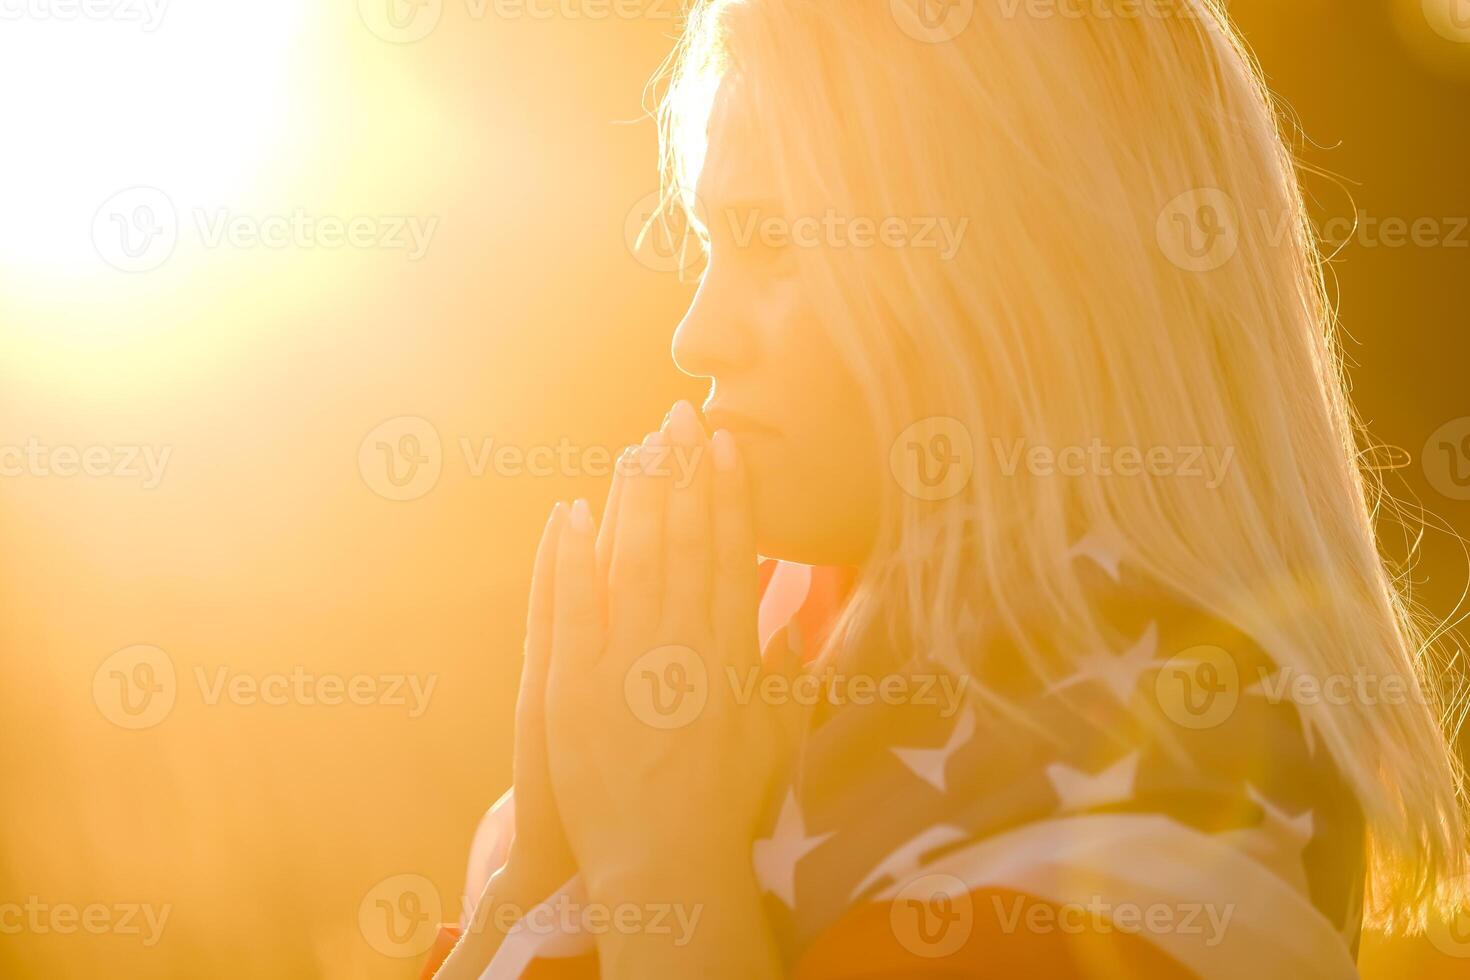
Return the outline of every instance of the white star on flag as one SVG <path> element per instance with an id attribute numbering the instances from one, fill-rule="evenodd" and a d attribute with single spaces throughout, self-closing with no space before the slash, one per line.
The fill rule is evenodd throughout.
<path id="1" fill-rule="evenodd" d="M 899 882 L 910 878 L 918 871 L 922 855 L 943 846 L 967 839 L 970 835 L 960 828 L 943 824 L 930 827 L 897 848 L 873 869 L 854 889 L 851 896 L 855 900 L 872 886 L 886 877 Z"/>
<path id="2" fill-rule="evenodd" d="M 941 792 L 946 790 L 945 772 L 948 761 L 956 751 L 973 737 L 975 730 L 975 722 L 972 712 L 967 710 L 961 714 L 949 738 L 944 745 L 938 748 L 906 748 L 892 747 L 891 751 L 909 770 Z"/>
<path id="3" fill-rule="evenodd" d="M 1275 837 L 1284 841 L 1294 850 L 1299 851 L 1305 848 L 1314 834 L 1314 817 L 1310 809 L 1296 816 L 1291 816 L 1264 796 L 1253 785 L 1246 783 L 1246 795 L 1261 808 L 1265 814 L 1260 828 Z"/>
<path id="4" fill-rule="evenodd" d="M 1085 773 L 1061 763 L 1054 763 L 1046 767 L 1046 774 L 1059 801 L 1060 811 L 1080 811 L 1113 804 L 1132 798 L 1141 753 L 1135 751 L 1095 775 Z"/>
<path id="5" fill-rule="evenodd" d="M 803 817 L 794 790 L 790 790 L 783 804 L 771 837 L 755 841 L 753 848 L 753 864 L 757 880 L 763 889 L 776 895 L 790 908 L 795 908 L 795 875 L 797 862 L 833 835 L 829 832 L 814 836 L 807 836 Z"/>
<path id="6" fill-rule="evenodd" d="M 1096 681 L 1108 689 L 1120 704 L 1127 704 L 1137 686 L 1140 676 L 1149 669 L 1156 669 L 1162 666 L 1154 661 L 1157 653 L 1158 630 L 1156 622 L 1151 622 L 1144 632 L 1130 649 L 1119 655 L 1107 650 L 1086 655 L 1077 659 L 1077 672 L 1052 685 L 1050 690 L 1054 691 L 1089 681 Z"/>
<path id="7" fill-rule="evenodd" d="M 1303 861 L 1303 852 L 1314 834 L 1314 816 L 1310 809 L 1294 817 L 1269 800 L 1248 782 L 1245 787 L 1247 797 L 1263 810 L 1263 818 L 1258 826 L 1223 832 L 1217 835 L 1272 869 L 1285 880 L 1304 894 L 1309 893 L 1310 887 Z"/>
<path id="8" fill-rule="evenodd" d="M 1084 557 L 1092 561 L 1105 571 L 1115 581 L 1120 581 L 1120 564 L 1123 554 L 1123 549 L 1118 534 L 1096 528 L 1084 536 L 1069 551 L 1069 557 Z"/>

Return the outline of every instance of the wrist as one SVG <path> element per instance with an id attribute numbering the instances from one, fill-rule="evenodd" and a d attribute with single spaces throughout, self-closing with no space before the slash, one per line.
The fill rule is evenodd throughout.
<path id="1" fill-rule="evenodd" d="M 574 869 L 556 869 L 543 862 L 516 855 L 513 850 L 505 865 L 490 876 L 476 904 L 466 932 L 468 936 L 477 937 L 497 946 L 507 933 L 533 908 L 548 899 L 575 873 Z"/>
<path id="2" fill-rule="evenodd" d="M 505 864 L 498 873 L 519 888 L 544 889 L 548 894 L 575 874 L 577 869 L 575 859 L 566 845 L 552 846 L 543 841 L 517 834 L 508 850 Z"/>
<path id="3" fill-rule="evenodd" d="M 686 849 L 674 841 L 630 850 L 617 859 L 598 862 L 595 866 L 583 868 L 583 880 L 590 898 L 596 901 L 654 901 L 680 895 L 710 896 L 727 891 L 741 891 L 754 884 L 754 872 L 748 845 L 720 846 L 704 841 Z"/>
<path id="4" fill-rule="evenodd" d="M 507 935 L 529 910 L 550 896 L 561 882 L 551 885 L 542 884 L 549 878 L 544 871 L 529 872 L 524 864 L 508 861 L 505 865 L 492 874 L 480 894 L 459 941 L 439 972 L 435 974 L 435 980 L 478 980 L 493 959 Z"/>
<path id="5" fill-rule="evenodd" d="M 699 976 L 716 980 L 756 980 L 781 976 L 781 965 L 764 907 L 761 891 L 749 862 L 719 861 L 663 863 L 602 877 L 595 890 L 589 889 L 589 901 L 615 925 L 596 936 L 603 977 L 615 980 L 661 976 Z"/>

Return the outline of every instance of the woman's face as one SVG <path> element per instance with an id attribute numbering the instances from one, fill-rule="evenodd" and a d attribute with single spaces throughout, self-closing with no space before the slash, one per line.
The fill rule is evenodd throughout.
<path id="1" fill-rule="evenodd" d="M 798 270 L 798 249 L 827 250 L 820 258 L 842 261 L 835 243 L 821 241 L 822 215 L 793 215 L 780 201 L 774 176 L 755 150 L 760 144 L 740 120 L 726 85 L 711 121 L 708 152 L 696 190 L 710 234 L 708 262 L 692 305 L 674 335 L 673 356 L 681 371 L 711 380 L 704 411 L 712 429 L 727 428 L 743 454 L 751 480 L 759 549 L 765 555 L 814 564 L 854 564 L 865 558 L 876 534 L 888 453 L 875 434 L 861 388 L 829 338 L 828 330 L 842 325 L 825 322 L 804 293 Z"/>

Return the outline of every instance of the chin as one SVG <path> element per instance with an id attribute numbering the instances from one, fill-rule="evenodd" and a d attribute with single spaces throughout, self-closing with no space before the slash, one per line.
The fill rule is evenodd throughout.
<path id="1" fill-rule="evenodd" d="M 815 476 L 803 481 L 762 479 L 756 470 L 750 472 L 752 485 L 754 529 L 758 553 L 762 556 L 813 565 L 856 565 L 864 561 L 871 546 L 871 536 L 860 533 L 857 524 L 835 496 L 828 480 Z"/>

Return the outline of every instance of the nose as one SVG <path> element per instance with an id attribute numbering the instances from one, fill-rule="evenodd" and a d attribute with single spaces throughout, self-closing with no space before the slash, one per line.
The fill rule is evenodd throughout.
<path id="1" fill-rule="evenodd" d="M 672 356 L 677 367 L 690 376 L 714 378 L 749 367 L 756 357 L 755 342 L 750 330 L 741 327 L 748 319 L 742 314 L 739 293 L 717 274 L 712 262 L 697 290 L 690 307 L 673 335 Z"/>

